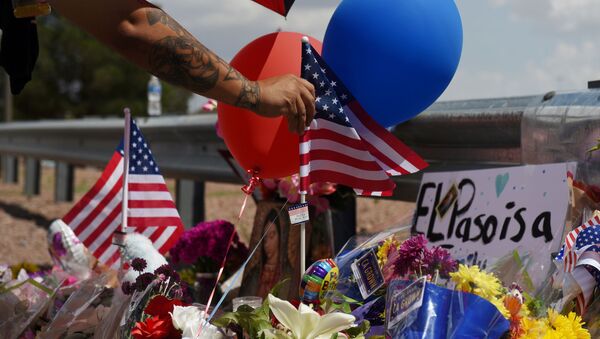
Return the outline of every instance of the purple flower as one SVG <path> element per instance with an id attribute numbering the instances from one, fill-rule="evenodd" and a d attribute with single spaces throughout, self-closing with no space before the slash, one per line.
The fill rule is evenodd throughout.
<path id="1" fill-rule="evenodd" d="M 54 250 L 57 256 L 61 256 L 66 255 L 67 252 L 63 245 L 62 240 L 62 234 L 58 232 L 53 235 L 52 244 Z"/>
<path id="2" fill-rule="evenodd" d="M 165 278 L 162 280 L 167 280 L 167 278 L 171 278 L 171 282 L 179 283 L 179 274 L 177 274 L 169 264 L 164 264 L 156 269 L 155 271 L 154 269 L 154 274 L 158 277 L 162 276 Z"/>
<path id="3" fill-rule="evenodd" d="M 147 272 L 147 273 L 140 274 L 137 278 L 135 284 L 135 289 L 139 292 L 143 292 L 155 279 L 155 275 L 152 273 Z"/>
<path id="4" fill-rule="evenodd" d="M 142 258 L 134 258 L 131 263 L 132 268 L 136 271 L 139 272 L 143 272 L 147 265 L 146 261 Z"/>
<path id="5" fill-rule="evenodd" d="M 448 251 L 440 247 L 434 247 L 431 250 L 426 248 L 423 254 L 423 261 L 422 259 L 424 273 L 435 275 L 436 269 L 439 273 L 440 277 L 447 279 L 451 276 L 448 274 L 457 270 L 457 262 L 453 259 Z"/>
<path id="6" fill-rule="evenodd" d="M 417 274 L 421 275 L 421 271 L 423 255 L 426 249 L 427 239 L 421 234 L 420 234 L 404 241 L 400 246 L 398 253 L 399 258 L 395 263 L 395 273 L 399 276 L 404 276 L 410 274 Z"/>
<path id="7" fill-rule="evenodd" d="M 203 222 L 190 229 L 186 230 L 174 247 L 169 251 L 173 262 L 174 263 L 196 264 L 210 266 L 219 265 L 222 261 L 226 253 L 229 239 L 235 230 L 234 225 L 224 220 L 217 220 L 209 222 Z M 240 240 L 237 234 L 235 234 L 228 258 L 228 264 L 240 262 L 248 255 L 248 248 Z M 213 267 L 207 267 L 211 270 L 217 270 Z M 200 270 L 205 270 L 208 268 L 200 268 Z"/>
<path id="8" fill-rule="evenodd" d="M 126 295 L 130 295 L 135 289 L 133 285 L 128 281 L 124 281 L 121 286 L 121 288 L 124 294 Z"/>

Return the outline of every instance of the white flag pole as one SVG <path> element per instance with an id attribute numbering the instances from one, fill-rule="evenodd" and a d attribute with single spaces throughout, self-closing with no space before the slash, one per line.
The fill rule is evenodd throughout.
<path id="1" fill-rule="evenodd" d="M 123 181 L 122 188 L 122 201 L 121 226 L 120 230 L 121 236 L 116 242 L 118 244 L 123 245 L 124 235 L 126 231 L 127 227 L 128 207 L 128 183 L 130 143 L 131 119 L 131 114 L 129 108 L 124 108 L 124 117 L 125 121 L 123 143 L 123 173 L 122 177 Z"/>
<path id="2" fill-rule="evenodd" d="M 300 232 L 300 269 L 301 267 L 300 276 L 301 280 L 306 270 L 306 223 L 302 222 L 300 226 L 301 227 Z M 306 196 L 307 192 L 301 189 L 300 194 L 300 203 L 302 204 L 306 203 Z M 305 44 L 309 43 L 309 38 L 306 36 L 302 36 L 302 43 Z M 300 157 L 302 153 L 302 142 L 300 142 L 299 153 Z M 299 173 L 300 177 L 304 177 L 302 173 Z M 302 172 L 302 168 L 300 168 L 298 172 Z"/>
<path id="3" fill-rule="evenodd" d="M 301 251 L 300 255 L 301 265 L 301 279 L 306 269 L 306 262 L 305 264 L 306 256 L 306 223 L 302 221 L 301 225 L 300 234 L 300 247 Z M 303 203 L 302 204 L 306 202 L 306 193 L 302 192 L 300 195 L 300 203 Z"/>

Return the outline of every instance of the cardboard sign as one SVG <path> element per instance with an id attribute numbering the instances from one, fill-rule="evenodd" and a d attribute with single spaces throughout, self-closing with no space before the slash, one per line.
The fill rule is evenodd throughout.
<path id="1" fill-rule="evenodd" d="M 567 183 L 567 170 L 573 169 L 573 164 L 557 164 L 537 165 L 467 171 L 451 172 L 424 173 L 418 197 L 412 232 L 425 234 L 432 245 L 442 246 L 448 249 L 456 259 L 485 268 L 516 250 L 521 258 L 525 258 L 528 273 L 535 284 L 540 284 L 551 265 L 551 252 L 559 249 L 569 202 L 569 189 Z"/>

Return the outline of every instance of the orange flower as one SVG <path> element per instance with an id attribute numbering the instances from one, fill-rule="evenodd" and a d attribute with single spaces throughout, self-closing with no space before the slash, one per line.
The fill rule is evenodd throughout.
<path id="1" fill-rule="evenodd" d="M 509 320 L 510 322 L 510 330 L 511 338 L 518 338 L 522 336 L 525 332 L 521 325 L 521 318 L 523 318 L 519 315 L 522 305 L 518 298 L 510 295 L 504 297 L 504 305 L 510 314 Z"/>

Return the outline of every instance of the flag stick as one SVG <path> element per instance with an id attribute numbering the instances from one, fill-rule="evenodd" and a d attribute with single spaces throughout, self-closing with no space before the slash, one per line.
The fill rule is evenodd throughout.
<path id="1" fill-rule="evenodd" d="M 306 222 L 302 222 L 300 228 L 301 226 L 300 233 L 300 269 L 301 267 L 300 276 L 301 281 L 306 269 L 306 262 L 305 264 L 306 256 Z M 300 188 L 300 203 L 304 204 L 306 201 L 306 196 L 308 187 L 303 187 L 302 181 L 301 179 Z M 305 133 L 306 127 L 304 131 L 300 137 L 299 156 L 303 153 L 302 148 L 303 137 Z M 301 40 L 303 45 L 308 44 L 310 39 L 307 36 L 303 36 Z M 301 178 L 303 177 L 302 168 L 301 166 L 299 172 Z"/>
<path id="2" fill-rule="evenodd" d="M 128 180 L 129 164 L 130 142 L 131 120 L 131 114 L 129 108 L 125 108 L 124 111 L 125 118 L 125 122 L 123 144 L 123 148 L 124 152 L 123 157 L 123 174 L 122 197 L 122 212 L 121 233 L 124 234 L 127 228 L 128 206 Z"/>
<path id="3" fill-rule="evenodd" d="M 301 266 L 300 277 L 302 280 L 302 277 L 306 269 L 306 265 L 305 261 L 306 257 L 306 223 L 302 222 L 300 228 L 301 226 L 300 233 L 300 258 Z M 302 204 L 306 202 L 306 193 L 302 192 L 300 195 L 300 203 L 303 203 Z"/>

